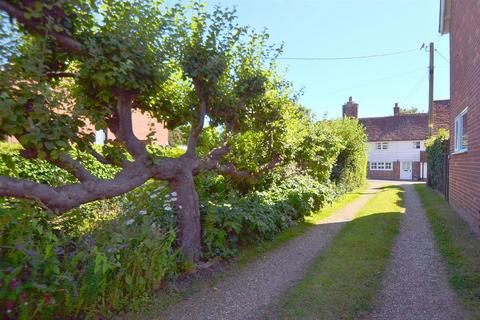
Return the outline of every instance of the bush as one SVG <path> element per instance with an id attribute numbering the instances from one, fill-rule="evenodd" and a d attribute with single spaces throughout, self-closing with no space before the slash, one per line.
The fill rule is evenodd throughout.
<path id="1" fill-rule="evenodd" d="M 335 128 L 336 134 L 342 143 L 342 147 L 340 152 L 332 169 L 330 178 L 335 183 L 338 193 L 343 193 L 351 191 L 365 184 L 366 180 L 367 161 L 368 157 L 367 148 L 367 136 L 363 127 L 357 120 L 352 118 L 348 118 L 330 121 L 331 125 Z"/>
<path id="2" fill-rule="evenodd" d="M 445 179 L 446 179 L 444 171 L 445 169 L 445 159 L 448 155 L 449 139 L 449 131 L 442 129 L 440 129 L 437 136 L 433 136 L 429 138 L 426 142 L 426 147 L 427 159 L 429 171 L 429 180 L 428 178 L 429 185 L 438 190 L 441 190 Z"/>
<path id="3" fill-rule="evenodd" d="M 53 216 L 25 202 L 17 202 L 13 204 L 4 203 L 0 211 L 1 222 L 0 231 L 0 298 L 3 302 L 0 306 L 0 312 L 21 319 L 40 318 L 63 319 L 69 316 L 89 316 L 94 318 L 107 315 L 113 311 L 134 306 L 159 286 L 165 277 L 176 272 L 179 256 L 173 245 L 175 239 L 174 216 L 168 203 L 172 201 L 172 197 L 164 186 L 151 183 L 117 200 L 116 210 L 108 213 L 109 219 L 104 219 L 95 229 L 75 237 L 63 229 L 63 223 Z"/>
<path id="4" fill-rule="evenodd" d="M 216 198 L 208 197 L 201 199 L 201 209 L 205 255 L 209 257 L 216 256 L 225 257 L 235 255 L 241 245 L 250 244 L 260 240 L 270 239 L 279 232 L 301 221 L 314 210 L 321 208 L 325 203 L 333 201 L 334 192 L 330 186 L 321 184 L 310 176 L 297 174 L 281 180 L 276 181 L 266 190 L 252 192 L 244 196 L 240 196 L 234 191 Z"/>

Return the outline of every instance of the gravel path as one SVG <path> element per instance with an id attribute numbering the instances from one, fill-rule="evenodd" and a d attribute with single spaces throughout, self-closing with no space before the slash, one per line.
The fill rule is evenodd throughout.
<path id="1" fill-rule="evenodd" d="M 384 319 L 393 320 L 397 319 L 432 320 L 436 319 L 443 320 L 465 319 L 465 313 L 456 301 L 456 297 L 447 280 L 447 272 L 435 244 L 433 236 L 423 208 L 416 192 L 410 183 L 405 186 L 405 202 L 406 212 L 401 224 L 400 231 L 392 252 L 392 255 L 383 280 L 383 288 L 376 300 L 373 311 L 366 319 Z"/>
<path id="2" fill-rule="evenodd" d="M 324 220 L 318 225 L 311 228 L 304 234 L 288 242 L 278 249 L 234 272 L 219 283 L 214 287 L 204 288 L 188 299 L 167 309 L 155 319 L 227 319 L 231 320 L 242 319 L 256 319 L 260 317 L 262 309 L 273 303 L 288 289 L 301 279 L 312 260 L 324 249 L 347 222 L 353 219 L 356 214 L 377 192 L 376 188 L 386 184 L 386 182 L 372 181 L 368 190 L 357 199 L 345 207 Z"/>

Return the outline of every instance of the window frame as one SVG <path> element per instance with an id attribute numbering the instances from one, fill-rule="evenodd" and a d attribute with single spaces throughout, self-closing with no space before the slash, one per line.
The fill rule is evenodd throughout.
<path id="1" fill-rule="evenodd" d="M 455 153 L 460 153 L 467 152 L 468 150 L 468 143 L 467 141 L 467 145 L 464 145 L 465 130 L 464 123 L 464 118 L 468 113 L 468 107 L 467 107 L 455 117 L 454 126 L 454 149 Z M 460 131 L 459 128 L 461 125 L 461 136 L 459 135 Z M 468 122 L 467 121 L 467 126 L 468 126 Z M 468 131 L 468 127 L 467 128 Z"/>
<path id="2" fill-rule="evenodd" d="M 413 141 L 413 149 L 417 149 L 415 150 L 421 149 L 421 141 Z"/>
<path id="3" fill-rule="evenodd" d="M 374 161 L 376 162 L 371 162 L 369 163 L 369 167 L 371 171 L 392 171 L 393 169 L 393 164 L 392 162 L 378 161 Z"/>
<path id="4" fill-rule="evenodd" d="M 388 150 L 389 144 L 388 142 L 376 142 L 375 145 L 375 149 L 378 150 Z"/>

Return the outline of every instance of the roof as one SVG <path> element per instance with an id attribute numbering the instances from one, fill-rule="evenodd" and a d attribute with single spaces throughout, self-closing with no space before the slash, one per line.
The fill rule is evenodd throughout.
<path id="1" fill-rule="evenodd" d="M 394 116 L 367 118 L 360 118 L 359 120 L 365 127 L 368 138 L 368 141 L 399 141 L 420 140 L 424 140 L 428 138 L 428 113 L 418 113 L 416 114 L 402 114 Z"/>
<path id="2" fill-rule="evenodd" d="M 450 29 L 451 11 L 451 0 L 440 0 L 440 7 L 439 28 L 439 33 L 443 35 L 449 33 Z"/>

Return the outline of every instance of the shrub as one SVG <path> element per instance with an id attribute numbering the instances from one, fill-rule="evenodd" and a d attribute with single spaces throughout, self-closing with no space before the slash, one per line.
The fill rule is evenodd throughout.
<path id="1" fill-rule="evenodd" d="M 231 192 L 225 196 L 220 196 L 214 199 L 212 197 L 201 199 L 201 206 L 203 233 L 203 239 L 205 255 L 209 257 L 216 256 L 222 257 L 235 255 L 240 245 L 255 243 L 259 240 L 270 239 L 279 232 L 295 224 L 313 211 L 332 201 L 334 195 L 333 190 L 330 186 L 322 184 L 310 176 L 297 174 L 274 182 L 267 190 L 251 192 L 244 196 L 239 196 L 236 192 Z"/>
<path id="2" fill-rule="evenodd" d="M 367 136 L 363 127 L 357 119 L 348 118 L 330 121 L 331 125 L 335 128 L 336 134 L 340 139 L 342 146 L 332 170 L 330 178 L 335 184 L 339 193 L 343 193 L 351 191 L 365 184 L 366 183 L 367 153 Z"/>
<path id="3" fill-rule="evenodd" d="M 110 220 L 105 220 L 94 229 L 79 236 L 74 236 L 62 229 L 62 224 L 53 216 L 24 202 L 4 203 L 0 211 L 1 222 L 0 231 L 0 298 L 0 312 L 21 319 L 40 318 L 63 319 L 69 316 L 88 316 L 94 318 L 107 315 L 111 312 L 133 306 L 158 287 L 167 275 L 175 273 L 177 269 L 178 254 L 172 247 L 175 240 L 174 217 L 168 204 L 173 199 L 164 186 L 152 183 L 131 193 L 117 201 L 116 212 L 109 212 Z"/>
<path id="4" fill-rule="evenodd" d="M 429 138 L 426 142 L 426 147 L 427 159 L 429 171 L 429 180 L 428 178 L 429 185 L 438 190 L 441 190 L 443 184 L 445 179 L 446 179 L 444 171 L 445 169 L 445 159 L 448 155 L 449 139 L 449 131 L 442 129 L 440 129 L 437 136 L 433 136 Z"/>

